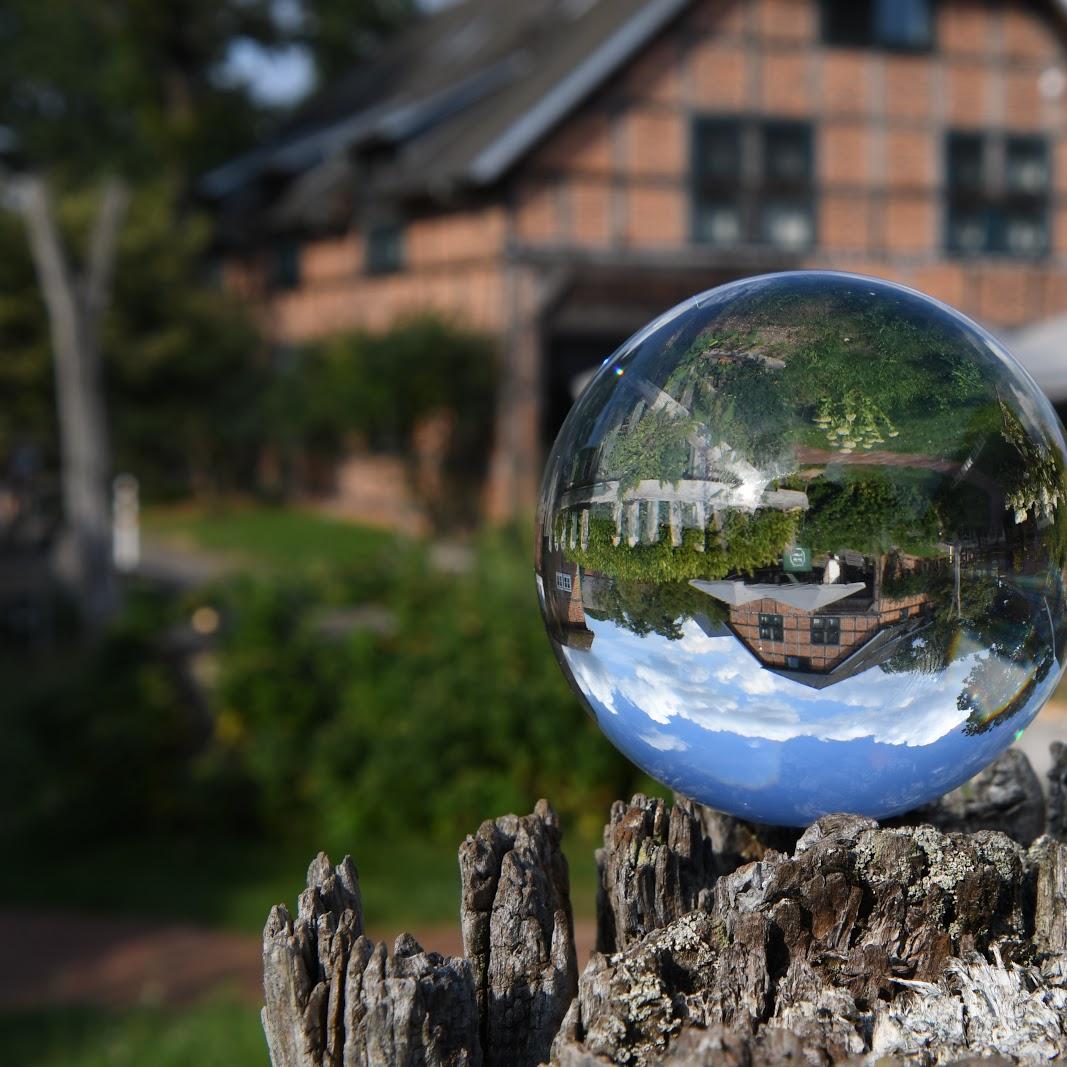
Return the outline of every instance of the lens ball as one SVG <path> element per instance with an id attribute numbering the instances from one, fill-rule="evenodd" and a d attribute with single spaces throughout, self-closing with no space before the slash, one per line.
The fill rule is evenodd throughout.
<path id="1" fill-rule="evenodd" d="M 696 296 L 658 318 L 606 359 L 571 409 L 548 459 L 538 508 L 536 580 L 547 630 L 562 670 L 603 732 L 629 759 L 662 783 L 713 808 L 760 822 L 799 826 L 834 810 L 883 818 L 925 804 L 976 774 L 1020 735 L 1054 690 L 1062 674 L 1065 637 L 1064 569 L 1067 562 L 1067 462 L 1062 427 L 1048 400 L 996 339 L 952 308 L 907 288 L 870 278 L 827 272 L 794 272 L 741 280 Z"/>

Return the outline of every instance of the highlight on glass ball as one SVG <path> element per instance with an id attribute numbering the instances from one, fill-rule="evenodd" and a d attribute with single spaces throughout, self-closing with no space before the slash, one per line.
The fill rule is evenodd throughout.
<path id="1" fill-rule="evenodd" d="M 768 824 L 802 825 L 833 810 L 885 817 L 922 805 L 969 779 L 1016 739 L 1052 693 L 1064 668 L 1067 517 L 1064 440 L 1059 420 L 1041 391 L 995 339 L 961 314 L 913 290 L 870 278 L 826 272 L 798 272 L 743 279 L 695 297 L 650 324 L 604 362 L 568 415 L 547 462 L 538 513 L 535 572 L 546 626 L 562 669 L 609 740 L 655 779 L 716 809 Z"/>

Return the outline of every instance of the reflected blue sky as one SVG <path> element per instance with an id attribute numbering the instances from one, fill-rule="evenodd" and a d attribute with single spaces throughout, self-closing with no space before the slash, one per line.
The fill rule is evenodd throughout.
<path id="1" fill-rule="evenodd" d="M 1054 669 L 1034 690 L 1023 709 L 1007 723 L 979 736 L 967 736 L 962 729 L 968 714 L 956 701 L 973 666 L 987 654 L 966 642 L 943 672 L 895 674 L 873 667 L 826 690 L 815 690 L 767 671 L 732 635 L 708 637 L 691 619 L 683 623 L 683 637 L 675 642 L 654 634 L 639 636 L 610 621 L 586 620 L 595 636 L 590 651 L 562 648 L 564 659 L 608 738 L 651 776 L 706 804 L 763 822 L 802 825 L 827 812 L 843 809 L 880 818 L 915 807 L 966 781 L 1011 743 L 1017 730 L 1027 726 L 1055 687 L 1060 673 Z M 1007 661 L 1001 665 L 1017 692 L 1031 672 Z"/>
<path id="2" fill-rule="evenodd" d="M 1067 637 L 1067 448 L 1057 416 L 1031 380 L 990 335 L 949 308 L 908 289 L 855 275 L 800 272 L 746 279 L 695 297 L 655 320 L 608 359 L 573 406 L 548 460 L 538 515 L 537 565 L 547 630 L 572 682 L 615 745 L 655 778 L 713 807 L 766 822 L 800 824 L 833 810 L 885 817 L 930 801 L 979 772 L 1029 723 L 1058 683 Z"/>

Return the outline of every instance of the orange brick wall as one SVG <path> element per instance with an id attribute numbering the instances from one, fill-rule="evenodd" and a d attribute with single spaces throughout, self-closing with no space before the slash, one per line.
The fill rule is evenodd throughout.
<path id="1" fill-rule="evenodd" d="M 500 207 L 491 205 L 478 210 L 458 211 L 412 220 L 405 230 L 405 268 L 398 273 L 373 276 L 366 274 L 364 240 L 358 232 L 306 241 L 299 246 L 300 284 L 295 290 L 266 293 L 261 280 L 256 290 L 249 278 L 253 272 L 231 267 L 235 280 L 239 277 L 245 295 L 260 295 L 262 321 L 272 341 L 296 343 L 356 328 L 382 330 L 404 315 L 428 310 L 452 317 L 467 326 L 498 333 L 504 326 L 505 307 L 501 253 L 506 231 L 506 215 Z"/>
<path id="2" fill-rule="evenodd" d="M 1067 311 L 1067 96 L 1047 100 L 1039 90 L 1042 73 L 1065 66 L 1063 34 L 1040 5 L 1017 0 L 942 0 L 937 5 L 937 46 L 931 54 L 911 55 L 825 47 L 819 42 L 817 0 L 701 0 L 531 154 L 505 190 L 482 208 L 449 209 L 411 221 L 406 232 L 407 265 L 400 275 L 366 277 L 359 233 L 310 242 L 301 247 L 301 288 L 267 295 L 263 319 L 276 340 L 297 341 L 356 326 L 379 328 L 411 310 L 443 310 L 487 330 L 504 331 L 507 319 L 503 265 L 505 248 L 576 249 L 623 256 L 691 251 L 689 167 L 691 118 L 701 114 L 788 116 L 813 121 L 815 154 L 815 245 L 804 263 L 878 275 L 922 289 L 997 327 L 1015 325 Z M 1042 130 L 1052 141 L 1054 196 L 1051 211 L 1052 254 L 1042 261 L 949 258 L 944 252 L 944 132 L 957 125 L 981 129 Z M 228 285 L 248 296 L 258 293 L 255 270 L 231 264 L 225 270 Z"/>
<path id="3" fill-rule="evenodd" d="M 898 621 L 902 610 L 906 608 L 915 613 L 928 603 L 927 595 L 917 595 L 893 600 L 883 599 L 869 613 L 842 613 L 836 616 L 840 621 L 840 645 L 818 645 L 811 642 L 811 613 L 768 598 L 730 609 L 730 623 L 737 634 L 764 663 L 785 668 L 788 656 L 810 659 L 811 670 L 827 671 L 857 651 L 883 626 Z M 783 641 L 760 640 L 758 619 L 760 614 L 782 615 Z M 833 610 L 828 610 L 824 614 L 834 616 Z"/>
<path id="4" fill-rule="evenodd" d="M 818 39 L 817 0 L 705 0 L 549 139 L 527 160 L 517 184 L 510 224 L 518 241 L 540 247 L 665 251 L 689 245 L 689 129 L 696 114 L 756 114 L 804 118 L 814 122 L 817 237 L 807 265 L 858 270 L 918 286 L 993 325 L 1014 325 L 1064 311 L 1067 292 L 1067 97 L 1044 99 L 1039 88 L 1042 73 L 1064 64 L 1063 35 L 1040 5 L 1020 1 L 944 0 L 937 6 L 936 49 L 919 55 L 824 47 Z M 944 254 L 944 133 L 954 126 L 993 130 L 1041 131 L 1051 139 L 1055 193 L 1051 222 L 1053 254 L 1039 262 L 996 258 L 953 259 Z"/>
<path id="5" fill-rule="evenodd" d="M 263 308 L 264 323 L 273 340 L 296 343 L 353 329 L 383 330 L 405 315 L 421 312 L 435 312 L 454 319 L 464 326 L 494 332 L 502 329 L 504 312 L 503 274 L 498 265 L 487 263 L 430 271 L 407 270 L 396 274 L 372 277 L 350 275 L 314 284 L 309 283 L 294 291 L 276 294 Z"/>

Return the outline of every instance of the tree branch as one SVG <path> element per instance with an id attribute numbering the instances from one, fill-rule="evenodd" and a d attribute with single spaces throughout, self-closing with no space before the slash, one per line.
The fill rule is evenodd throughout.
<path id="1" fill-rule="evenodd" d="M 95 347 L 98 341 L 99 323 L 109 301 L 118 247 L 118 238 L 129 201 L 128 187 L 122 179 L 112 176 L 105 181 L 100 205 L 90 242 L 84 286 L 84 298 L 86 323 Z"/>

